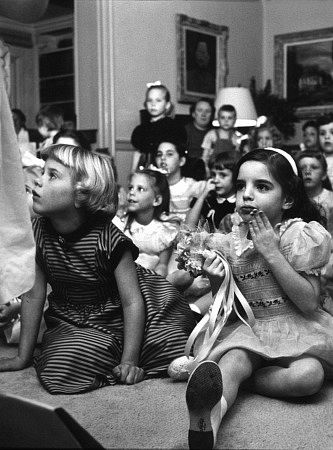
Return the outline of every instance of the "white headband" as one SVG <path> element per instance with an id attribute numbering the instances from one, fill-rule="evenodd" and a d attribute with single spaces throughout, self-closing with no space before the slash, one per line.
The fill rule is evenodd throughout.
<path id="1" fill-rule="evenodd" d="M 295 175 L 298 176 L 298 171 L 297 166 L 292 156 L 285 151 L 281 149 L 277 148 L 269 147 L 265 147 L 264 150 L 269 150 L 278 153 L 287 159 L 291 166 Z"/>

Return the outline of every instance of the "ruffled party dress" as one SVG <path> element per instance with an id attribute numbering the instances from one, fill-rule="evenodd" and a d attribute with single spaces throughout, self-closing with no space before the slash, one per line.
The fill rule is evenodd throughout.
<path id="1" fill-rule="evenodd" d="M 228 324 L 223 328 L 208 358 L 217 362 L 228 351 L 235 348 L 241 348 L 256 353 L 268 361 L 286 358 L 294 358 L 304 355 L 312 356 L 320 360 L 328 377 L 333 377 L 333 317 L 319 306 L 312 314 L 305 314 L 289 299 L 275 279 L 271 270 L 261 255 L 254 249 L 252 241 L 247 239 L 248 231 L 247 225 L 243 222 L 234 223 L 232 232 L 227 235 L 216 233 L 210 237 L 209 247 L 218 250 L 224 254 L 230 264 L 235 281 L 251 307 L 255 317 L 255 324 L 252 328 L 239 321 Z M 300 219 L 292 219 L 276 226 L 275 230 L 280 239 L 280 248 L 283 255 L 293 268 L 299 273 L 320 275 L 320 270 L 327 263 L 331 250 L 331 236 L 319 223 L 315 222 L 306 223 Z M 194 346 L 194 357 L 198 354 L 203 335 L 199 335 Z"/>

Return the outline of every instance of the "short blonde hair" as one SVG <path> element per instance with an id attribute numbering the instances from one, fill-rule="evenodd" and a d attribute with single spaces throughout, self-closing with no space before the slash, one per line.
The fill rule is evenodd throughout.
<path id="1" fill-rule="evenodd" d="M 75 200 L 78 207 L 84 208 L 88 213 L 93 214 L 100 211 L 112 218 L 116 213 L 118 205 L 118 194 L 110 157 L 75 146 L 62 144 L 53 144 L 41 152 L 44 159 L 52 159 L 62 164 L 70 169 L 75 193 Z"/>

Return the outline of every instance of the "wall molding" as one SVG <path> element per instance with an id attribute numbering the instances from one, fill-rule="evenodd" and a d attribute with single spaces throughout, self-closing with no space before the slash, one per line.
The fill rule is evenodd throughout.
<path id="1" fill-rule="evenodd" d="M 97 56 L 98 78 L 98 93 L 99 97 L 98 106 L 98 127 L 99 131 L 98 144 L 101 147 L 109 147 L 111 155 L 115 156 L 115 115 L 114 106 L 115 102 L 114 83 L 114 41 L 113 32 L 114 28 L 113 23 L 113 1 L 105 0 L 101 0 L 96 3 L 97 9 L 97 44 L 98 52 Z"/>

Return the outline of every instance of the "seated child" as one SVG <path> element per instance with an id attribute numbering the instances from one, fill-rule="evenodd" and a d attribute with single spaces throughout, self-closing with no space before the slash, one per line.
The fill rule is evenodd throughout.
<path id="1" fill-rule="evenodd" d="M 333 114 L 328 114 L 323 116 L 318 119 L 319 141 L 319 150 L 322 151 L 326 159 L 327 165 L 327 174 L 331 185 L 333 185 Z"/>
<path id="2" fill-rule="evenodd" d="M 234 128 L 237 116 L 236 113 L 236 109 L 231 105 L 222 105 L 218 111 L 219 128 L 211 129 L 206 135 L 202 143 L 203 153 L 202 158 L 206 166 L 207 177 L 209 177 L 209 160 L 214 156 L 216 157 L 219 153 L 227 151 L 239 151 L 239 144 L 237 135 Z"/>
<path id="3" fill-rule="evenodd" d="M 318 127 L 316 122 L 312 120 L 305 122 L 302 127 L 303 137 L 303 141 L 300 145 L 300 147 L 302 151 L 306 150 L 317 151 L 319 150 L 318 141 Z"/>
<path id="4" fill-rule="evenodd" d="M 58 106 L 54 105 L 46 105 L 40 109 L 36 116 L 36 123 L 38 128 L 38 132 L 46 139 L 40 144 L 39 150 L 41 151 L 54 143 L 53 140 L 54 136 L 60 131 L 64 123 L 63 112 Z"/>
<path id="5" fill-rule="evenodd" d="M 184 166 L 186 160 L 185 153 L 185 146 L 176 142 L 163 141 L 159 144 L 155 160 L 157 167 L 165 172 L 168 180 L 170 191 L 170 215 L 175 216 L 184 222 L 188 211 L 190 210 L 190 204 L 193 198 L 198 197 L 202 192 L 205 186 L 206 182 L 205 180 L 197 181 L 191 178 L 182 176 L 181 171 L 182 166 Z"/>
<path id="6" fill-rule="evenodd" d="M 273 133 L 270 126 L 267 124 L 265 124 L 255 129 L 253 137 L 253 148 L 260 148 L 273 147 Z"/>
<path id="7" fill-rule="evenodd" d="M 327 163 L 325 158 L 322 153 L 308 150 L 300 151 L 296 157 L 299 169 L 302 173 L 304 185 L 306 191 L 309 197 L 321 210 L 322 215 L 326 218 L 327 223 L 326 227 L 333 238 L 333 192 L 328 190 L 323 187 L 323 183 L 327 176 Z M 333 295 L 333 255 L 332 253 L 330 259 L 322 271 L 322 282 L 325 293 L 329 295 L 332 299 Z M 333 315 L 333 301 L 325 297 L 325 303 L 323 307 L 330 310 Z"/>
<path id="8" fill-rule="evenodd" d="M 82 132 L 73 129 L 69 129 L 63 128 L 65 129 L 61 129 L 58 133 L 54 135 L 53 140 L 53 144 L 64 144 L 76 146 L 89 150 L 91 150 L 91 145 Z"/>
<path id="9" fill-rule="evenodd" d="M 211 177 L 206 183 L 205 188 L 200 196 L 195 200 L 193 205 L 186 218 L 186 222 L 189 226 L 194 227 L 198 224 L 202 226 L 205 222 L 209 229 L 208 231 L 213 232 L 219 229 L 220 223 L 225 216 L 234 212 L 236 199 L 233 178 L 233 171 L 238 160 L 238 155 L 234 152 L 227 152 L 219 154 L 210 164 Z"/>
<path id="10" fill-rule="evenodd" d="M 127 214 L 121 219 L 116 215 L 112 222 L 127 236 L 132 239 L 133 243 L 139 248 L 139 257 L 135 261 L 144 267 L 152 270 L 165 277 L 168 271 L 168 265 L 172 251 L 173 244 L 178 232 L 178 223 L 168 221 L 170 194 L 168 183 L 166 176 L 158 171 L 147 169 L 142 169 L 131 175 L 128 190 L 127 199 L 128 205 L 127 210 Z"/>
<path id="11" fill-rule="evenodd" d="M 114 179 L 110 159 L 99 154 L 75 147 L 61 144 L 48 147 L 43 175 L 35 183 L 33 198 L 33 209 L 39 216 L 32 221 L 36 244 L 36 273 L 34 286 L 22 296 L 22 329 L 18 354 L 14 357 L 0 359 L 0 371 L 21 370 L 31 364 L 39 324 L 46 295 L 46 282 L 50 283 L 53 291 L 48 298 L 49 306 L 45 314 L 47 329 L 43 336 L 41 352 L 34 360 L 37 375 L 43 387 L 51 394 L 69 394 L 80 393 L 120 383 L 134 384 L 148 378 L 165 375 L 169 363 L 182 353 L 188 336 L 194 325 L 193 315 L 183 297 L 166 279 L 149 270 L 134 264 L 138 251 L 131 240 L 122 233 L 112 222 L 117 202 L 117 189 Z"/>
<path id="12" fill-rule="evenodd" d="M 303 184 L 295 163 L 289 154 L 281 150 L 258 149 L 243 156 L 238 163 L 235 173 L 237 195 L 236 208 L 241 220 L 228 235 L 216 233 L 206 239 L 208 252 L 203 253 L 202 269 L 210 279 L 213 292 L 217 294 L 227 277 L 229 267 L 236 280 L 240 292 L 247 301 L 246 315 L 240 311 L 234 322 L 224 324 L 233 306 L 233 297 L 227 308 L 221 306 L 221 313 L 200 325 L 191 339 L 194 359 L 182 362 L 189 377 L 186 392 L 186 400 L 189 416 L 189 449 L 211 449 L 215 446 L 220 425 L 225 423 L 224 417 L 237 398 L 240 386 L 246 387 L 260 395 L 281 399 L 293 397 L 301 399 L 319 392 L 325 380 L 333 378 L 333 317 L 321 308 L 319 270 L 328 262 L 331 246 L 329 234 L 321 224 L 322 219 L 318 210 L 305 194 Z M 228 261 L 228 265 L 223 263 L 217 251 Z M 184 265 L 188 267 L 188 259 L 185 252 Z M 168 370 L 174 376 L 170 369 L 175 366 L 175 361 Z"/>

